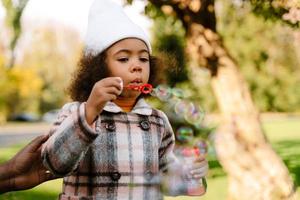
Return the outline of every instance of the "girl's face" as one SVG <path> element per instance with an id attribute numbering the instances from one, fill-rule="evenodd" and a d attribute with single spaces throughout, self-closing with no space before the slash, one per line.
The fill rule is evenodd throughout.
<path id="1" fill-rule="evenodd" d="M 117 77 L 121 77 L 123 81 L 123 85 L 125 86 L 129 84 L 137 85 L 141 85 L 147 83 L 149 79 L 150 69 L 150 58 L 148 49 L 145 43 L 138 39 L 133 38 L 129 38 L 120 41 L 116 43 L 107 50 L 106 57 L 106 61 L 110 76 Z M 122 92 L 121 96 L 126 97 L 138 97 L 140 93 L 139 91 L 128 90 L 126 89 Z"/>

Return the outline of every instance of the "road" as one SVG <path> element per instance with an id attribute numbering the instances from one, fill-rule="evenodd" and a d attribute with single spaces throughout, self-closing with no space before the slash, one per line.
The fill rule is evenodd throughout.
<path id="1" fill-rule="evenodd" d="M 28 142 L 35 137 L 42 134 L 47 133 L 50 127 L 50 125 L 45 123 L 8 123 L 8 124 L 0 126 L 0 148 L 16 144 L 24 143 Z"/>

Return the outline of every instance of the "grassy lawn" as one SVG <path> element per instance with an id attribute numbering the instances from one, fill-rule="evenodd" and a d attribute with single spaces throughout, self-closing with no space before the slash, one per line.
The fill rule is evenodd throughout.
<path id="1" fill-rule="evenodd" d="M 287 166 L 297 186 L 299 193 L 300 191 L 300 122 L 300 118 L 283 118 L 285 119 L 264 120 L 263 126 L 268 138 L 275 150 L 281 157 Z M 198 199 L 207 200 L 226 200 L 226 189 L 227 183 L 226 176 L 217 160 L 213 157 L 209 157 L 210 173 L 207 181 L 208 183 L 208 191 L 206 195 L 200 198 L 198 197 L 166 197 L 165 200 L 194 200 Z M 56 199 L 61 189 L 61 180 L 53 180 L 45 183 L 33 189 L 25 191 L 8 193 L 0 196 L 0 200 L 34 200 L 32 199 L 52 200 Z M 3 162 L 13 156 L 22 146 L 22 145 L 6 148 L 0 148 L 0 163 Z"/>
<path id="2" fill-rule="evenodd" d="M 297 189 L 300 193 L 300 135 L 300 118 L 296 119 L 292 118 L 290 119 L 280 120 L 265 122 L 263 126 L 266 132 L 267 136 L 271 143 L 273 147 L 280 157 L 281 157 L 288 168 L 291 175 L 297 186 Z"/>

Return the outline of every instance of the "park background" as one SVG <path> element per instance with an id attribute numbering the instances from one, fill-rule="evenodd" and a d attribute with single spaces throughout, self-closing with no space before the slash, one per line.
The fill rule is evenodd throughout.
<path id="1" fill-rule="evenodd" d="M 291 0 L 255 1 L 230 0 L 202 1 L 198 0 L 164 1 L 137 1 L 133 4 L 146 5 L 146 14 L 152 21 L 140 21 L 146 24 L 152 39 L 155 54 L 167 56 L 168 64 L 164 81 L 168 86 L 182 89 L 189 94 L 189 99 L 202 107 L 206 114 L 201 127 L 193 127 L 198 132 L 197 137 L 206 139 L 210 145 L 208 157 L 210 166 L 208 178 L 208 192 L 202 199 L 248 199 L 247 192 L 241 192 L 247 188 L 252 194 L 252 199 L 292 199 L 289 189 L 292 183 L 299 192 L 300 184 L 300 66 L 300 2 Z M 18 123 L 9 121 L 17 114 L 26 113 L 40 117 L 47 112 L 61 107 L 69 99 L 65 91 L 81 53 L 83 33 L 77 29 L 58 20 L 42 20 L 34 18 L 22 18 L 22 9 L 27 9 L 20 2 L 26 2 L 29 6 L 31 1 L 17 1 L 1 0 L 5 13 L 0 23 L 0 131 L 15 130 L 21 134 L 22 130 L 47 131 L 50 125 L 44 122 L 26 123 Z M 1 196 L 0 199 L 55 199 L 61 188 L 61 180 L 54 180 L 27 191 L 9 193 Z M 29 141 L 25 140 L 16 145 L 0 145 L 0 162 L 7 160 Z M 231 144 L 224 136 L 230 136 L 235 128 L 239 131 L 243 139 Z M 242 151 L 234 152 L 249 160 L 239 160 L 229 153 L 227 158 L 225 154 L 231 151 L 230 146 L 234 146 L 240 150 L 238 145 L 242 145 Z M 261 169 L 248 164 L 253 161 L 266 163 L 268 169 Z M 154 99 L 150 100 L 156 107 L 165 110 L 165 103 Z M 273 191 L 274 196 L 253 196 L 253 191 L 262 195 L 268 190 Z M 290 171 L 288 176 L 279 176 L 275 180 L 276 174 L 286 170 Z M 236 180 L 240 185 L 239 190 L 230 189 L 230 185 L 235 185 Z M 216 144 L 214 140 L 222 135 L 224 142 Z M 255 152 L 261 148 L 265 150 L 258 157 Z M 231 69 L 222 77 L 222 69 Z M 251 184 L 257 184 L 260 189 L 254 190 Z M 232 171 L 245 172 L 243 177 Z M 173 199 L 195 199 L 197 198 L 179 197 Z M 272 168 L 276 169 L 275 174 L 269 174 Z M 71 7 L 71 1 L 65 0 L 66 4 Z M 250 169 L 243 169 L 243 165 L 248 165 Z M 271 143 L 272 149 L 264 147 Z M 201 27 L 193 30 L 195 24 Z M 266 183 L 260 180 L 264 179 L 270 180 Z M 232 127 L 232 121 L 238 125 Z M 256 128 L 261 121 L 261 128 Z M 89 8 L 87 3 L 83 10 Z M 253 143 L 257 147 L 252 150 Z M 239 91 L 245 95 L 239 96 Z M 274 149 L 275 154 L 269 153 Z M 285 165 L 281 166 L 280 159 Z M 238 168 L 229 168 L 234 165 Z"/>

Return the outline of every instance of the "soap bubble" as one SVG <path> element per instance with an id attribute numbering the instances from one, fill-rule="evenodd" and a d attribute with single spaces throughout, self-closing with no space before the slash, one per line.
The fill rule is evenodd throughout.
<path id="1" fill-rule="evenodd" d="M 195 147 L 199 149 L 200 154 L 202 154 L 202 155 L 207 153 L 208 151 L 208 145 L 206 141 L 202 140 L 198 140 L 198 142 L 197 140 L 194 146 Z"/>
<path id="2" fill-rule="evenodd" d="M 157 96 L 160 100 L 165 101 L 169 100 L 170 99 L 172 95 L 171 90 L 171 88 L 165 85 L 160 85 L 158 86 L 153 90 L 155 94 L 155 96 Z"/>
<path id="3" fill-rule="evenodd" d="M 172 91 L 173 96 L 179 98 L 184 98 L 185 97 L 184 92 L 182 89 L 177 88 L 173 88 Z"/>
<path id="4" fill-rule="evenodd" d="M 177 140 L 181 142 L 182 143 L 186 143 L 192 141 L 192 140 L 194 136 L 194 132 L 192 128 L 190 127 L 184 126 L 179 128 L 178 128 L 175 134 L 176 134 L 176 136 Z"/>
<path id="5" fill-rule="evenodd" d="M 203 109 L 201 107 L 197 106 L 196 107 L 193 103 L 193 109 L 189 109 L 188 111 L 184 113 L 184 118 L 187 122 L 196 126 L 200 125 L 200 122 L 201 124 L 204 118 L 205 113 Z"/>
<path id="6" fill-rule="evenodd" d="M 184 116 L 186 113 L 190 113 L 194 111 L 195 107 L 193 103 L 189 101 L 185 100 L 178 100 L 176 104 L 175 105 L 175 109 L 174 107 L 176 114 Z"/>

